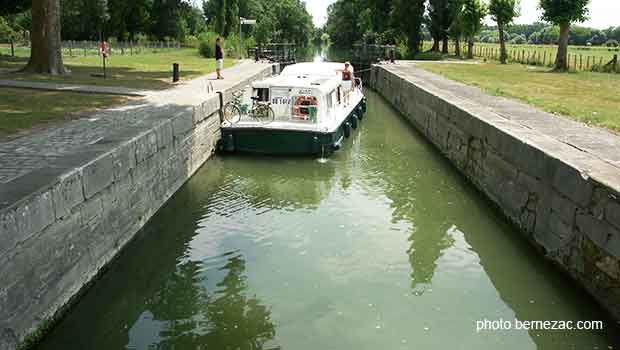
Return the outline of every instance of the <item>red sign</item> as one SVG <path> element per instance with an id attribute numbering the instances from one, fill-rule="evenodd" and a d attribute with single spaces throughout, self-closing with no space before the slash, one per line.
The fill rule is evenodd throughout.
<path id="1" fill-rule="evenodd" d="M 103 56 L 106 57 L 109 55 L 109 46 L 107 42 L 106 41 L 102 41 L 100 47 L 100 51 Z"/>

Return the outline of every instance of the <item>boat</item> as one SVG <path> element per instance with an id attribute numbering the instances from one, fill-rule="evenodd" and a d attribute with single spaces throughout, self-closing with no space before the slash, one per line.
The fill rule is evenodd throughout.
<path id="1" fill-rule="evenodd" d="M 234 95 L 232 101 L 228 102 L 223 108 L 221 149 L 227 152 L 243 152 L 279 155 L 311 155 L 327 157 L 340 148 L 342 144 L 360 124 L 366 110 L 366 100 L 361 79 L 357 78 L 350 82 L 343 81 L 342 76 L 343 63 L 321 62 L 310 62 L 286 66 L 279 75 L 255 82 Z"/>

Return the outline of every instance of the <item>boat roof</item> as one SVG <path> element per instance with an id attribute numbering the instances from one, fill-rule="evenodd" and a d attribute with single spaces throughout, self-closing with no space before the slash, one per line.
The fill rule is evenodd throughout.
<path id="1" fill-rule="evenodd" d="M 288 76 L 306 75 L 321 76 L 331 77 L 338 74 L 338 71 L 344 69 L 344 63 L 332 62 L 305 62 L 307 63 L 302 63 L 286 66 L 281 73 L 281 75 Z"/>
<path id="2" fill-rule="evenodd" d="M 260 81 L 255 82 L 251 85 L 255 88 L 289 87 L 296 88 L 307 88 L 317 90 L 324 93 L 329 93 L 338 87 L 341 83 L 342 78 L 338 71 L 344 68 L 344 63 L 322 62 L 318 63 L 303 63 L 286 66 L 280 75 Z"/>

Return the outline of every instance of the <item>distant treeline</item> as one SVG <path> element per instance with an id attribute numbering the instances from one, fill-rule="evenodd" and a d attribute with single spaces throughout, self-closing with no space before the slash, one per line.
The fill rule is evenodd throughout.
<path id="1" fill-rule="evenodd" d="M 505 30 L 508 42 L 515 44 L 557 44 L 559 36 L 559 27 L 540 22 L 530 24 L 515 24 L 508 26 Z M 620 26 L 616 27 L 611 27 L 603 30 L 575 25 L 570 27 L 569 34 L 569 44 L 582 46 L 591 45 L 597 46 L 602 45 L 617 46 L 620 41 Z M 498 43 L 499 39 L 498 30 L 496 26 L 484 26 L 479 35 L 479 42 Z"/>
<path id="2" fill-rule="evenodd" d="M 153 40 L 196 41 L 197 37 L 208 31 L 214 32 L 227 37 L 239 34 L 239 16 L 259 20 L 256 26 L 244 26 L 244 33 L 255 38 L 258 43 L 275 41 L 292 42 L 304 45 L 311 39 L 314 32 L 311 18 L 301 0 L 204 0 L 201 8 L 193 6 L 188 0 L 61 0 L 61 24 L 63 40 L 99 40 L 101 33 L 107 38 L 113 37 L 119 41 L 140 41 Z M 0 41 L 16 40 L 23 39 L 31 27 L 30 0 L 13 0 L 24 4 L 9 11 L 0 11 Z M 15 9 L 24 11 L 15 14 Z"/>
<path id="3" fill-rule="evenodd" d="M 498 3 L 505 8 L 502 10 L 510 12 L 510 1 L 472 0 L 338 0 L 328 7 L 328 19 L 324 28 L 320 29 L 329 34 L 331 42 L 340 47 L 350 47 L 357 43 L 380 44 L 395 44 L 404 48 L 408 41 L 414 42 L 418 39 L 439 41 L 452 40 L 473 36 L 475 41 L 490 42 L 495 43 L 499 42 L 499 32 L 497 26 L 487 26 L 481 20 L 479 28 L 475 28 L 478 15 L 494 17 L 492 3 Z M 512 17 L 504 25 L 505 40 L 509 43 L 557 44 L 560 36 L 560 26 L 541 22 L 524 25 L 511 23 Z M 602 30 L 573 25 L 569 29 L 569 45 L 616 45 L 620 38 L 620 26 Z M 419 37 L 415 38 L 415 33 L 408 33 L 407 30 L 414 31 L 419 27 Z M 519 4 L 517 0 L 511 3 Z M 416 49 L 410 46 L 409 50 Z"/>

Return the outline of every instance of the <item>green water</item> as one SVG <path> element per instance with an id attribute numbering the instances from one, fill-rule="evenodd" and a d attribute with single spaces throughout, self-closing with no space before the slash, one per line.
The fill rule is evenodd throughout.
<path id="1" fill-rule="evenodd" d="M 620 344 L 610 338 L 614 328 L 590 298 L 554 268 L 548 265 L 435 150 L 374 93 L 369 92 L 369 113 L 342 150 L 323 164 L 314 159 L 231 156 L 213 158 L 169 201 L 119 259 L 40 345 L 39 349 L 217 349 L 519 349 L 607 349 Z M 604 320 L 605 331 L 476 331 L 476 320 Z"/>

